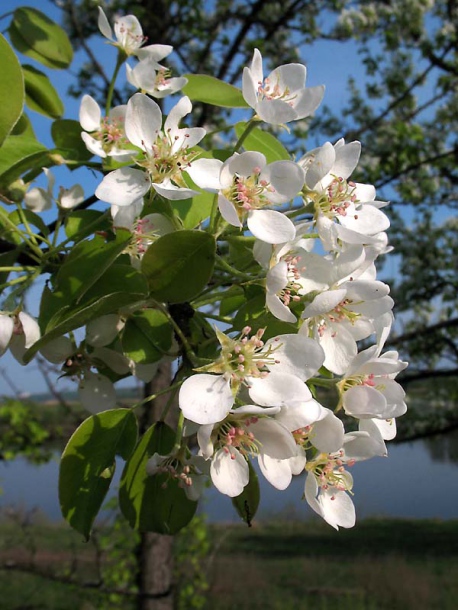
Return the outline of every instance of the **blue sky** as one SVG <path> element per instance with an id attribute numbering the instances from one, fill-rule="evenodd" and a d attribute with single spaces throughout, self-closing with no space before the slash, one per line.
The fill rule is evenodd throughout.
<path id="1" fill-rule="evenodd" d="M 338 111 L 347 95 L 348 77 L 363 78 L 364 71 L 354 43 L 338 43 L 325 41 L 303 48 L 303 61 L 308 65 L 307 86 L 322 84 L 326 86 L 325 102 L 333 111 Z M 7 352 L 0 360 L 0 372 L 4 371 L 20 391 L 28 393 L 39 393 L 47 390 L 44 380 L 36 365 L 32 364 L 25 368 L 20 366 Z M 23 63 L 31 63 L 47 74 L 58 91 L 65 105 L 64 118 L 78 119 L 79 101 L 67 95 L 67 91 L 80 64 L 85 58 L 83 52 L 79 50 L 69 71 L 49 70 L 27 58 L 23 58 Z M 56 175 L 58 184 L 68 187 L 77 182 L 82 182 L 87 196 L 91 195 L 98 181 L 92 174 L 77 172 L 72 173 L 62 167 L 53 171 Z M 56 21 L 60 22 L 60 10 L 51 2 L 44 0 L 30 0 L 23 2 L 16 0 L 8 0 L 0 5 L 2 14 L 24 5 L 37 8 Z M 31 111 L 29 115 L 33 124 L 38 138 L 46 145 L 53 146 L 50 135 L 51 121 Z M 91 39 L 91 45 L 95 45 L 97 57 L 106 66 L 114 63 L 116 51 L 100 37 Z M 27 299 L 27 310 L 34 315 L 38 313 L 39 289 L 32 289 Z M 0 394 L 9 395 L 14 393 L 9 384 L 0 375 Z M 74 384 L 62 379 L 57 386 L 61 391 L 64 387 L 75 388 Z M 10 20 L 5 19 L 0 22 L 0 26 L 3 32 Z M 53 215 L 46 212 L 43 216 L 46 222 L 53 220 Z M 316 143 L 310 143 L 309 148 L 315 147 Z M 120 80 L 125 78 L 121 70 Z M 304 153 L 307 148 L 304 143 Z"/>

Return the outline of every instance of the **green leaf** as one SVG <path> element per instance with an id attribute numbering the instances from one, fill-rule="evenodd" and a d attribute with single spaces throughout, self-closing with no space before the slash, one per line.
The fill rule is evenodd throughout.
<path id="1" fill-rule="evenodd" d="M 116 454 L 127 460 L 134 449 L 137 439 L 137 424 L 135 416 L 130 409 L 116 409 L 99 413 L 88 418 L 80 425 L 70 439 L 62 455 L 59 474 L 59 498 L 63 516 L 74 529 L 84 535 L 88 540 L 94 520 L 98 513 L 108 490 L 114 473 Z"/>
<path id="2" fill-rule="evenodd" d="M 107 241 L 101 235 L 96 235 L 92 240 L 82 241 L 75 246 L 59 270 L 56 277 L 56 288 L 66 294 L 70 302 L 78 303 L 86 293 L 99 279 L 105 271 L 109 268 L 131 240 L 131 232 L 121 229 L 116 232 L 115 240 Z"/>
<path id="3" fill-rule="evenodd" d="M 23 135 L 11 135 L 6 138 L 1 148 L 0 161 L 0 185 L 7 187 L 21 176 L 25 171 L 54 164 L 50 159 L 50 151 L 33 137 L 28 133 Z"/>
<path id="4" fill-rule="evenodd" d="M 148 280 L 152 296 L 158 300 L 179 303 L 188 301 L 198 295 L 205 286 L 210 278 L 213 270 L 216 248 L 216 243 L 213 237 L 207 233 L 200 231 L 183 230 L 167 234 L 161 237 L 152 244 L 143 256 L 141 268 Z"/>
<path id="5" fill-rule="evenodd" d="M 9 267 L 15 265 L 16 261 L 19 256 L 20 252 L 16 247 L 15 249 L 7 252 L 1 253 L 0 256 L 0 284 L 6 282 L 8 277 L 11 272 L 9 271 L 2 271 L 1 267 Z"/>
<path id="6" fill-rule="evenodd" d="M 60 117 L 64 111 L 64 106 L 57 92 L 46 75 L 42 72 L 29 65 L 23 65 L 23 69 L 26 98 L 26 103 L 29 108 L 48 117 L 56 119 Z"/>
<path id="7" fill-rule="evenodd" d="M 14 127 L 11 133 L 11 135 L 19 136 L 18 135 L 26 136 L 31 139 L 36 139 L 32 124 L 27 114 L 23 113 Z"/>
<path id="8" fill-rule="evenodd" d="M 82 128 L 79 122 L 75 120 L 65 119 L 59 119 L 54 121 L 51 127 L 51 135 L 56 146 L 64 157 L 68 159 L 86 161 L 90 159 L 93 155 L 87 148 L 81 137 Z"/>
<path id="9" fill-rule="evenodd" d="M 177 215 L 181 220 L 185 229 L 194 229 L 201 223 L 210 216 L 211 211 L 215 195 L 212 193 L 206 192 L 195 196 L 191 199 L 176 201 L 171 201 L 171 205 Z"/>
<path id="10" fill-rule="evenodd" d="M 17 226 L 24 226 L 22 218 L 24 217 L 27 223 L 38 229 L 43 235 L 48 236 L 49 234 L 49 230 L 41 217 L 35 213 L 28 209 L 23 209 L 21 215 L 17 209 L 9 214 L 9 219 Z M 11 233 L 8 238 L 12 240 L 10 241 L 15 241 L 18 245 L 22 243 L 22 239 L 16 234 Z"/>
<path id="11" fill-rule="evenodd" d="M 189 81 L 182 90 L 183 94 L 188 96 L 192 101 L 198 101 L 221 107 L 232 108 L 249 108 L 243 97 L 241 90 L 231 85 L 212 76 L 197 74 L 186 74 L 185 76 Z"/>
<path id="12" fill-rule="evenodd" d="M 134 314 L 127 319 L 122 336 L 122 346 L 124 354 L 135 362 L 143 364 L 156 362 L 162 358 L 167 351 L 171 349 L 173 336 L 171 325 L 166 315 L 161 311 L 152 309 L 148 309 Z"/>
<path id="13" fill-rule="evenodd" d="M 29 7 L 20 7 L 14 11 L 14 16 L 8 30 L 12 44 L 19 52 L 38 61 L 49 68 L 62 69 L 67 68 L 71 63 L 73 56 L 72 46 L 66 33 L 63 29 L 44 14 L 36 9 Z"/>
<path id="14" fill-rule="evenodd" d="M 68 238 L 75 241 L 79 241 L 91 235 L 96 231 L 105 231 L 110 229 L 110 222 L 106 214 L 102 212 L 94 210 L 75 210 L 67 215 L 65 221 L 65 232 Z"/>
<path id="15" fill-rule="evenodd" d="M 23 76 L 20 64 L 16 55 L 2 34 L 0 34 L 0 64 L 2 67 L 2 75 L 0 81 L 0 147 L 5 139 L 10 133 L 22 114 L 24 103 L 24 87 Z"/>
<path id="16" fill-rule="evenodd" d="M 196 511 L 197 503 L 188 499 L 183 489 L 178 485 L 178 481 L 163 474 L 158 474 L 151 476 L 146 473 L 146 463 L 153 454 L 167 455 L 173 448 L 175 435 L 172 429 L 162 422 L 158 422 L 147 431 L 141 440 L 130 459 L 126 463 L 121 479 L 119 494 L 119 502 L 121 511 L 131 526 L 143 532 L 148 531 L 172 535 L 176 533 L 190 522 Z"/>
<path id="17" fill-rule="evenodd" d="M 260 489 L 258 477 L 250 461 L 248 462 L 249 472 L 249 481 L 240 495 L 232 499 L 232 504 L 241 518 L 251 527 L 253 519 L 257 511 L 260 500 Z"/>
<path id="18" fill-rule="evenodd" d="M 67 294 L 61 290 L 52 291 L 46 287 L 43 292 L 40 307 L 39 323 L 45 334 L 24 354 L 24 361 L 29 362 L 36 352 L 51 340 L 82 326 L 86 324 L 91 320 L 106 314 L 118 312 L 122 308 L 140 302 L 147 297 L 147 283 L 142 274 L 135 270 L 129 265 L 116 264 L 109 268 L 85 294 L 79 304 L 69 303 Z"/>
<path id="19" fill-rule="evenodd" d="M 262 153 L 266 157 L 267 163 L 271 163 L 275 161 L 286 160 L 291 160 L 291 156 L 281 142 L 274 136 L 270 133 L 255 126 L 243 142 L 243 147 L 248 151 L 257 151 Z M 246 128 L 247 124 L 248 123 L 242 122 L 235 124 L 235 131 L 238 138 L 240 138 Z"/>

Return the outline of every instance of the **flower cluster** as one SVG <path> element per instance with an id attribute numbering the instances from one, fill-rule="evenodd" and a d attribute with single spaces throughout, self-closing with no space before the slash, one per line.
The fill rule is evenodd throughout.
<path id="1" fill-rule="evenodd" d="M 160 63 L 173 49 L 164 45 L 144 46 L 142 27 L 132 14 L 116 20 L 113 31 L 101 8 L 98 28 L 125 59 L 139 58 L 135 67 L 127 66 L 127 79 L 138 91 L 123 105 L 112 108 L 105 118 L 95 99 L 85 94 L 80 107 L 81 138 L 90 152 L 100 157 L 104 174 L 94 194 L 111 208 L 111 235 L 124 230 L 131 236 L 122 253 L 122 264 L 141 276 L 143 256 L 157 243 L 189 227 L 175 209 L 206 197 L 214 200 L 207 215 L 198 212 L 192 231 L 205 231 L 217 243 L 215 273 L 219 273 L 192 303 L 194 314 L 225 323 L 195 339 L 196 328 L 182 323 L 161 296 L 168 261 L 153 259 L 156 275 L 148 282 L 153 296 L 86 322 L 85 338 L 77 345 L 74 336 L 55 337 L 40 348 L 44 358 L 62 365 L 63 374 L 77 379 L 81 403 L 96 413 L 117 405 L 113 381 L 129 375 L 151 380 L 161 358 L 176 359 L 180 424 L 173 449 L 165 455 L 154 453 L 147 462 L 147 474 L 164 476 L 185 489 L 187 497 L 196 501 L 207 479 L 222 493 L 237 498 L 251 483 L 249 461 L 255 457 L 266 480 L 277 489 L 286 489 L 294 476 L 304 475 L 304 498 L 332 527 L 351 527 L 355 521 L 350 468 L 358 461 L 387 454 L 385 442 L 396 435 L 395 419 L 405 412 L 404 392 L 394 377 L 407 366 L 394 351 L 382 352 L 393 321 L 390 287 L 376 278 L 375 260 L 390 250 L 386 233 L 390 223 L 372 185 L 356 183 L 350 178 L 361 156 L 360 142 L 330 141 L 298 158 L 269 158 L 269 146 L 263 146 L 263 124 L 280 126 L 311 116 L 322 100 L 324 87 L 305 88 L 306 68 L 298 64 L 281 65 L 264 78 L 262 57 L 257 48 L 243 74 L 240 96 L 251 115 L 236 146 L 227 137 L 228 152 L 206 151 L 207 129 L 181 125 L 192 117 L 192 100 L 184 94 L 165 116 L 155 100 L 177 92 L 187 84 L 183 77 L 173 78 Z M 0 349 L 21 353 L 40 337 L 27 315 L 22 313 L 0 315 Z M 252 255 L 242 269 L 223 256 L 237 239 L 244 239 Z M 52 180 L 47 190 L 29 190 L 25 204 L 39 212 L 51 204 Z M 233 317 L 218 314 L 212 305 L 234 295 Z M 60 196 L 59 206 L 70 209 L 81 200 L 79 191 Z M 197 355 L 199 343 L 206 344 L 216 339 L 212 357 Z M 136 350 L 133 342 L 147 330 L 149 344 Z M 168 348 L 156 347 L 169 323 Z M 175 274 L 187 261 L 174 256 Z M 321 391 L 325 387 L 336 389 L 337 405 L 330 404 L 333 392 Z M 257 138 L 246 137 L 256 128 Z"/>

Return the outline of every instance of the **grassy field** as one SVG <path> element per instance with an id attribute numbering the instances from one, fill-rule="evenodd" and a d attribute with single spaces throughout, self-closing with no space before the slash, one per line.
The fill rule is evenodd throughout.
<path id="1" fill-rule="evenodd" d="M 257 523 L 254 527 L 217 525 L 209 527 L 210 551 L 203 563 L 209 587 L 205 607 L 209 610 L 407 610 L 455 610 L 458 606 L 458 522 L 383 520 L 362 521 L 352 530 L 336 532 L 323 523 L 314 520 L 300 523 L 280 520 L 275 523 Z M 97 544 L 83 542 L 80 536 L 63 527 L 45 525 L 27 526 L 9 523 L 0 525 L 0 585 L 2 610 L 93 610 L 122 608 L 128 610 L 134 606 L 129 599 L 109 598 L 93 589 L 97 579 Z M 70 576 L 86 584 L 86 588 L 82 589 L 17 570 L 18 566 L 29 566 L 32 559 L 36 567 L 64 579 Z"/>

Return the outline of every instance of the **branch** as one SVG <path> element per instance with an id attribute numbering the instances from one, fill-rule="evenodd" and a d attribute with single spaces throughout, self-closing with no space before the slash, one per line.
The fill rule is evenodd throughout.
<path id="1" fill-rule="evenodd" d="M 417 77 L 404 91 L 399 97 L 394 100 L 376 117 L 367 124 L 356 131 L 351 131 L 344 135 L 344 139 L 359 139 L 363 134 L 369 130 L 373 130 L 375 126 L 379 123 L 397 106 L 408 97 L 413 90 L 419 85 L 433 68 L 436 67 L 432 62 L 422 73 L 420 73 Z M 439 59 L 443 59 L 449 51 L 453 48 L 454 44 L 452 41 L 445 49 Z"/>
<path id="2" fill-rule="evenodd" d="M 432 163 L 449 156 L 458 154 L 458 147 L 454 147 L 453 149 L 448 150 L 426 159 L 424 159 L 401 170 L 396 173 L 383 181 L 375 184 L 374 184 L 377 190 L 389 184 L 400 177 L 410 172 L 418 169 L 424 165 Z"/>
<path id="3" fill-rule="evenodd" d="M 397 379 L 401 385 L 405 386 L 415 381 L 422 381 L 426 379 L 437 378 L 458 378 L 458 368 L 453 369 L 433 370 L 429 369 L 412 371 L 411 373 L 407 373 L 403 375 L 399 375 Z"/>
<path id="4" fill-rule="evenodd" d="M 397 345 L 401 343 L 415 339 L 417 339 L 419 334 L 426 335 L 435 333 L 438 329 L 439 330 L 446 328 L 458 327 L 458 318 L 453 318 L 451 319 L 442 321 L 427 327 L 419 328 L 413 331 L 396 336 L 387 340 L 387 344 L 392 345 Z"/>

